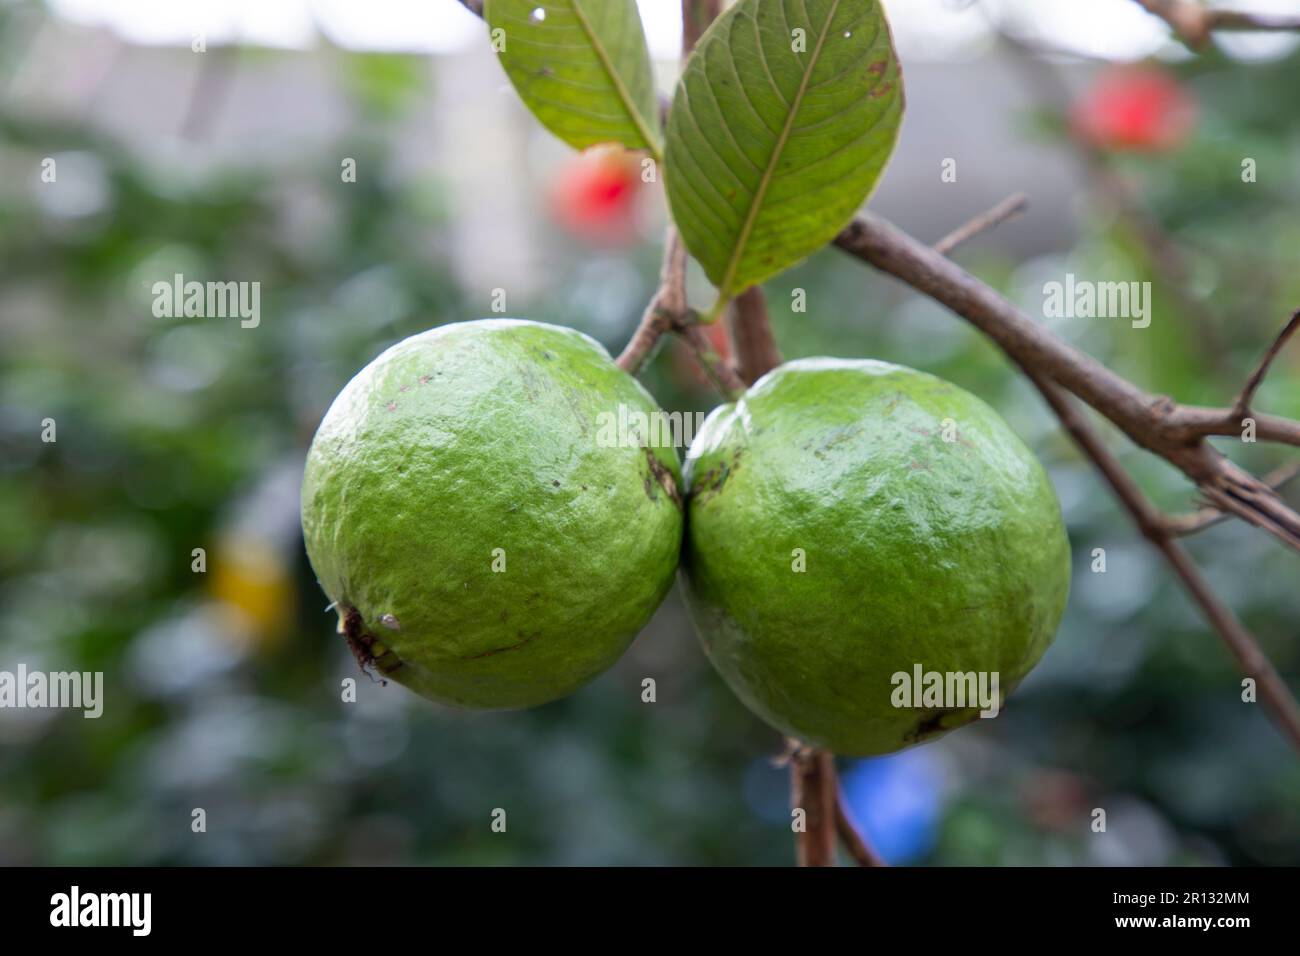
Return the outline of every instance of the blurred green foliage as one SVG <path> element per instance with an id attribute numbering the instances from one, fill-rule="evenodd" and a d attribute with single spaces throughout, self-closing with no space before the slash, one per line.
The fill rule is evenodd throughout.
<path id="1" fill-rule="evenodd" d="M 448 257 L 437 170 L 413 177 L 395 170 L 395 126 L 429 80 L 418 59 L 335 54 L 357 123 L 333 148 L 265 165 L 232 165 L 200 173 L 115 140 L 86 123 L 39 116 L 8 100 L 0 111 L 0 668 L 104 670 L 107 703 L 99 721 L 71 712 L 0 712 L 0 863 L 320 863 L 783 864 L 792 858 L 780 739 L 740 707 L 701 657 L 675 594 L 615 671 L 571 698 L 527 713 L 460 715 L 360 678 L 357 704 L 340 702 L 340 680 L 360 676 L 334 630 L 297 538 L 296 483 L 304 449 L 327 403 L 350 375 L 391 342 L 439 322 L 478 317 Z M 923 749 L 941 817 L 914 858 L 934 864 L 1300 862 L 1300 767 L 1258 705 L 1243 705 L 1233 661 L 1041 406 L 993 347 L 937 307 L 829 250 L 767 285 L 778 337 L 787 356 L 866 354 L 947 376 L 997 406 L 1046 461 L 1062 499 L 1075 548 L 1075 591 L 1057 644 L 1001 717 Z M 1134 231 L 1100 202 L 1073 247 L 1024 264 L 1004 258 L 991 240 L 959 254 L 964 263 L 1038 314 L 1043 273 L 1109 273 L 1154 281 L 1156 313 L 1147 331 L 1114 322 L 1058 322 L 1056 330 L 1146 387 L 1191 402 L 1226 403 L 1299 297 L 1300 120 L 1293 107 L 1300 57 L 1264 66 L 1208 58 L 1180 68 L 1204 108 L 1197 141 L 1173 156 L 1125 160 L 1117 167 L 1188 254 L 1190 291 L 1212 324 L 1183 313 Z M 1294 556 L 1254 530 L 1226 523 L 1189 545 L 1220 593 L 1258 635 L 1293 688 L 1300 684 Z M 592 317 L 590 249 L 560 246 L 551 283 L 511 312 L 588 329 L 618 349 L 653 286 L 658 251 L 650 241 L 616 256 L 633 270 L 617 329 Z M 149 286 L 174 274 L 262 282 L 262 324 L 246 331 L 234 320 L 153 318 Z M 707 409 L 716 402 L 669 345 L 644 378 L 666 409 Z M 1160 503 L 1179 511 L 1193 504 L 1183 479 L 1115 438 L 1125 460 Z M 1260 408 L 1300 416 L 1296 353 L 1288 355 L 1260 394 Z M 72 206 L 60 205 L 39 177 L 43 157 L 90 190 Z M 1224 450 L 1253 468 L 1278 464 L 1284 452 L 1225 441 Z M 367 174 L 341 186 L 335 156 L 356 156 Z M 1244 186 L 1234 176 L 1242 155 L 1259 158 L 1260 182 Z M 804 315 L 789 310 L 794 289 L 816 290 Z M 1089 832 L 1093 807 L 1109 808 L 1108 834 Z M 855 796 L 866 803 L 920 798 L 881 790 Z M 493 808 L 507 809 L 507 834 L 490 832 Z M 657 679 L 658 702 L 641 703 L 643 677 Z M 57 422 L 57 443 L 39 441 L 45 418 Z M 1092 574 L 1094 548 L 1106 549 L 1107 573 Z M 207 572 L 191 570 L 193 548 L 206 548 Z M 191 832 L 193 809 L 206 810 L 207 833 Z"/>

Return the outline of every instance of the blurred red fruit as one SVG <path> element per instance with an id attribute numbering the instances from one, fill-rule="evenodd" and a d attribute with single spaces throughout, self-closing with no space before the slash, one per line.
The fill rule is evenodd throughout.
<path id="1" fill-rule="evenodd" d="M 1197 107 L 1194 98 L 1167 72 L 1152 66 L 1116 66 L 1105 69 L 1093 85 L 1074 106 L 1072 123 L 1076 136 L 1089 145 L 1102 149 L 1159 152 L 1170 150 L 1182 144 L 1191 133 L 1196 123 Z"/>
<path id="2" fill-rule="evenodd" d="M 598 146 L 579 154 L 568 161 L 551 184 L 548 196 L 551 215 L 558 224 L 577 238 L 596 245 L 623 245 L 636 239 L 636 202 L 641 185 L 641 165 L 639 157 L 618 147 Z"/>

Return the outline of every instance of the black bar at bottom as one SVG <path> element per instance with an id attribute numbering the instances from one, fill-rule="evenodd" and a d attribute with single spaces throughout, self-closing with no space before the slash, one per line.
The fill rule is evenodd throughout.
<path id="1" fill-rule="evenodd" d="M 447 943 L 446 931 L 460 929 L 492 944 L 514 931 L 534 943 L 592 931 L 611 920 L 633 934 L 712 929 L 740 937 L 802 926 L 805 933 L 830 924 L 849 937 L 887 929 L 915 932 L 922 949 L 944 938 L 989 941 L 1028 932 L 1069 939 L 1100 935 L 1185 938 L 1194 935 L 1229 943 L 1243 933 L 1284 931 L 1296 925 L 1295 871 L 1255 869 L 928 869 L 744 870 L 608 869 L 35 869 L 0 869 L 0 915 L 7 944 L 31 937 L 130 944 L 143 939 L 211 944 L 285 938 L 296 943 L 377 943 L 385 930 L 398 929 Z"/>

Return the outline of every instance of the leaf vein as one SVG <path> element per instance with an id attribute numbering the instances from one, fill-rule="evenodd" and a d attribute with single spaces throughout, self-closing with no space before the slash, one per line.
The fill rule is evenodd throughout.
<path id="1" fill-rule="evenodd" d="M 817 62 L 829 28 L 841 0 L 834 0 L 799 87 L 791 103 L 784 128 L 775 146 L 771 158 L 757 189 L 731 258 L 719 289 L 720 295 L 727 296 L 733 291 L 731 287 L 768 188 L 802 101 L 806 87 Z"/>

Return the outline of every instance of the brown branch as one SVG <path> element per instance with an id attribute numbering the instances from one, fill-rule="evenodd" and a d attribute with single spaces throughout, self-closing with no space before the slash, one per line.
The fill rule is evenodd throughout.
<path id="1" fill-rule="evenodd" d="M 1272 488 L 1213 449 L 1206 446 L 1198 446 L 1188 457 L 1188 466 L 1183 470 L 1195 479 L 1200 490 L 1210 504 L 1230 513 L 1270 533 L 1294 549 L 1300 550 L 1300 517 Z"/>
<path id="2" fill-rule="evenodd" d="M 669 226 L 666 234 L 659 286 L 646 308 L 633 335 L 616 361 L 618 366 L 633 375 L 638 374 L 654 350 L 663 334 L 672 328 L 674 321 L 686 321 L 685 292 L 686 250 L 673 226 Z"/>
<path id="3" fill-rule="evenodd" d="M 1275 720 L 1295 749 L 1300 753 L 1300 706 L 1255 639 L 1228 608 L 1219 601 L 1185 552 L 1170 536 L 1166 528 L 1166 519 L 1145 496 L 1132 478 L 1117 461 L 1068 396 L 1057 386 L 1038 377 L 1031 369 L 1021 368 L 1039 390 L 1076 443 L 1107 481 L 1144 536 L 1157 548 L 1180 579 L 1184 587 L 1235 657 L 1242 671 L 1256 682 L 1260 697 L 1270 709 Z"/>
<path id="4" fill-rule="evenodd" d="M 1208 434 L 1240 435 L 1240 426 L 1230 427 L 1233 409 L 1197 409 L 1178 405 L 1170 399 L 1149 394 L 1032 320 L 1013 304 L 942 255 L 878 217 L 865 212 L 835 239 L 835 245 L 938 301 L 982 331 L 1020 365 L 1065 388 L 1114 423 L 1137 445 L 1168 460 L 1193 480 L 1211 503 L 1267 531 L 1300 551 L 1300 516 L 1262 483 L 1200 440 Z M 1300 423 L 1260 415 L 1256 420 L 1257 438 L 1300 444 Z"/>
<path id="5" fill-rule="evenodd" d="M 782 363 L 782 357 L 774 337 L 764 296 L 760 287 L 754 286 L 739 295 L 733 302 L 730 314 L 730 324 L 740 378 L 748 385 Z"/>
<path id="6" fill-rule="evenodd" d="M 1300 751 L 1300 707 L 1251 634 L 1215 596 L 1183 550 L 1173 541 L 1166 517 L 1152 505 L 1074 405 L 1061 380 L 1062 368 L 1077 378 L 1092 370 L 1092 360 L 1062 343 L 1058 349 L 1029 334 L 1028 319 L 994 293 L 926 247 L 880 220 L 860 219 L 836 240 L 837 244 L 935 298 L 991 336 L 1038 389 L 1072 438 L 1110 485 L 1144 536 L 1159 550 L 1248 676 L 1255 680 L 1261 696 L 1290 742 Z M 1266 526 L 1294 515 L 1270 488 L 1201 443 L 1168 445 L 1162 453 L 1156 438 L 1138 442 L 1180 465 L 1220 511 L 1246 512 L 1254 522 Z M 1152 413 L 1146 427 L 1157 432 L 1169 401 L 1139 403 Z M 1114 379 L 1131 386 L 1108 371 L 1089 384 L 1105 393 Z M 1128 409 L 1125 395 L 1110 396 L 1109 407 Z M 1286 541 L 1292 534 L 1286 526 L 1268 528 Z M 1276 345 L 1262 364 L 1265 369 L 1280 346 Z"/>
<path id="7" fill-rule="evenodd" d="M 833 755 L 828 752 L 796 744 L 790 757 L 792 809 L 804 811 L 803 829 L 796 832 L 797 864 L 802 867 L 836 866 L 836 808 L 838 800 L 838 787 Z"/>
<path id="8" fill-rule="evenodd" d="M 1165 425 L 1171 436 L 1177 436 L 1188 442 L 1211 436 L 1241 438 L 1245 427 L 1243 419 L 1234 408 L 1213 408 L 1183 405 L 1168 408 Z M 1300 422 L 1272 415 L 1252 414 L 1257 440 L 1300 447 Z"/>
<path id="9" fill-rule="evenodd" d="M 683 54 L 689 54 L 710 24 L 721 12 L 722 0 L 682 0 L 683 42 Z"/>
<path id="10" fill-rule="evenodd" d="M 834 240 L 835 245 L 931 297 L 971 323 L 1021 364 L 1035 368 L 1071 391 L 1113 421 L 1140 433 L 1149 423 L 1156 400 L 1085 353 L 1080 352 L 1020 311 L 1010 302 L 939 253 L 870 212 L 860 215 Z"/>
<path id="11" fill-rule="evenodd" d="M 634 376 L 640 372 L 665 334 L 674 333 L 689 347 L 708 377 L 725 397 L 733 399 L 744 391 L 745 384 L 731 367 L 713 348 L 708 338 L 699 327 L 697 314 L 689 307 L 686 296 L 687 253 L 678 233 L 671 225 L 667 230 L 659 285 L 630 340 L 615 362 L 618 366 Z"/>
<path id="12" fill-rule="evenodd" d="M 1163 520 L 1164 531 L 1173 537 L 1183 537 L 1192 535 L 1217 525 L 1228 519 L 1230 515 L 1217 507 L 1206 506 L 1187 514 L 1166 516 Z M 1295 463 L 1278 469 L 1269 475 L 1264 476 L 1261 481 L 1276 492 L 1280 490 L 1300 475 L 1300 463 Z"/>
<path id="13" fill-rule="evenodd" d="M 836 829 L 841 842 L 850 856 L 860 867 L 883 867 L 888 866 L 884 861 L 861 835 L 859 829 L 849 817 L 841 789 L 837 788 L 836 796 L 835 815 Z"/>
<path id="14" fill-rule="evenodd" d="M 934 249 L 942 255 L 950 255 L 954 250 L 968 241 L 996 226 L 1021 214 L 1028 206 L 1028 197 L 1023 193 L 1018 193 L 1009 197 L 1001 203 L 955 230 L 934 245 Z"/>
<path id="15" fill-rule="evenodd" d="M 673 330 L 688 346 L 716 389 L 727 399 L 733 401 L 737 399 L 744 393 L 746 385 L 729 362 L 717 353 L 709 339 L 699 324 L 693 320 L 674 325 Z"/>
<path id="16" fill-rule="evenodd" d="M 1204 6 L 1194 0 L 1134 0 L 1150 13 L 1164 20 L 1179 37 L 1192 48 L 1203 48 L 1208 42 L 1214 31 L 1300 31 L 1300 17 L 1289 15 L 1255 14 L 1232 10 L 1216 9 Z"/>
<path id="17" fill-rule="evenodd" d="M 1274 360 L 1300 325 L 1300 310 L 1297 310 L 1275 339 L 1248 380 L 1234 404 L 1234 417 L 1242 418 L 1249 417 L 1251 407 L 1255 394 L 1267 375 Z"/>

